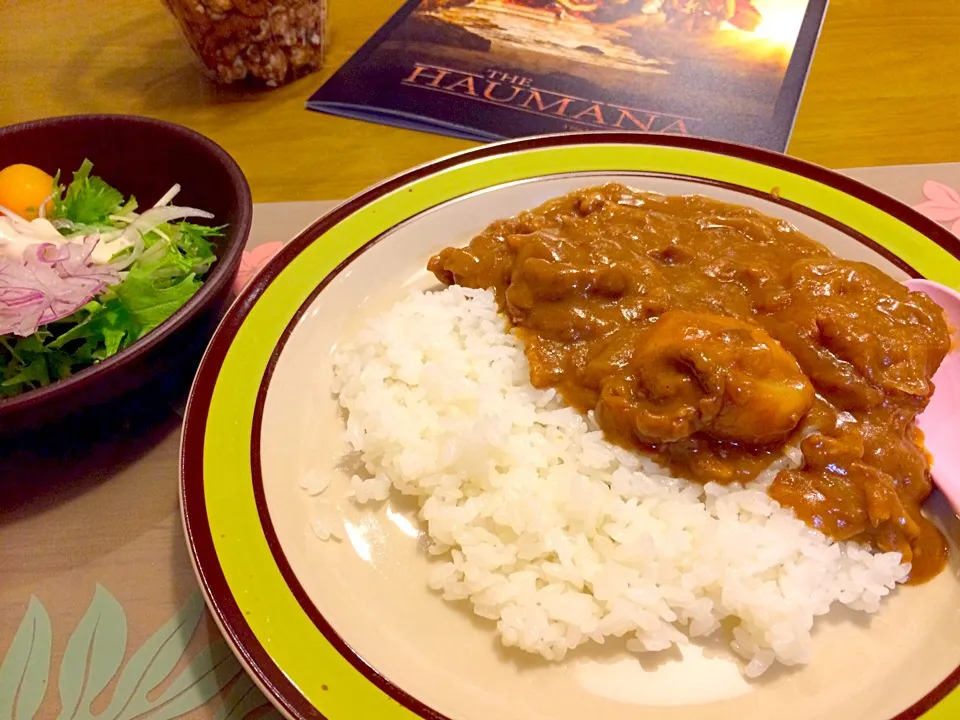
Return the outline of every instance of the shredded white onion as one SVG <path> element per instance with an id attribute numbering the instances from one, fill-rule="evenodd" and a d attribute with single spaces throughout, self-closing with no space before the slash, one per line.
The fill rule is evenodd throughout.
<path id="1" fill-rule="evenodd" d="M 132 243 L 133 248 L 132 252 L 115 263 L 114 267 L 118 270 L 127 269 L 143 255 L 145 246 L 142 236 L 152 231 L 158 232 L 169 241 L 169 237 L 164 236 L 162 231 L 157 231 L 158 225 L 175 220 L 190 217 L 198 217 L 206 219 L 213 218 L 213 214 L 194 208 L 171 206 L 151 208 L 140 215 L 120 233 L 118 237 L 107 240 L 108 245 L 118 241 L 122 249 L 127 243 Z"/>
<path id="2" fill-rule="evenodd" d="M 38 214 L 39 218 L 46 219 L 46 207 L 47 203 L 51 201 L 54 197 L 54 193 L 50 193 L 42 202 L 38 210 Z"/>
<path id="3" fill-rule="evenodd" d="M 139 259 L 144 254 L 145 244 L 142 235 L 138 234 L 133 242 L 132 249 L 129 254 L 112 263 L 113 267 L 117 270 L 124 270 L 128 268 Z M 124 249 L 122 246 L 118 251 Z"/>
<path id="4" fill-rule="evenodd" d="M 156 228 L 160 224 L 174 220 L 190 217 L 198 217 L 206 219 L 212 219 L 214 214 L 195 208 L 172 206 L 150 208 L 138 217 L 120 234 L 120 239 L 133 240 L 135 236 L 145 234 Z"/>
<path id="5" fill-rule="evenodd" d="M 140 257 L 141 261 L 151 261 L 162 254 L 169 243 L 169 238 L 166 238 L 164 241 L 158 242 L 153 245 L 142 253 Z"/>
<path id="6" fill-rule="evenodd" d="M 171 202 L 171 201 L 180 191 L 182 187 L 178 184 L 174 184 L 154 205 L 155 208 L 164 206 Z"/>

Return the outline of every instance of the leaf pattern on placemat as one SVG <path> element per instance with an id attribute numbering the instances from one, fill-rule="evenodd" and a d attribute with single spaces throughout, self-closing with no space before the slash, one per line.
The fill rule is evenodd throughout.
<path id="1" fill-rule="evenodd" d="M 27 611 L 0 667 L 0 719 L 29 720 L 38 712 L 47 690 L 52 642 L 52 633 L 50 619 L 44 607 L 36 597 L 31 597 Z"/>
<path id="2" fill-rule="evenodd" d="M 195 654 L 177 675 L 170 677 L 185 658 L 186 650 L 204 615 L 204 602 L 199 591 L 124 662 L 127 646 L 127 616 L 122 606 L 107 589 L 98 584 L 89 607 L 70 635 L 58 672 L 56 693 L 49 693 L 53 632 L 48 614 L 39 598 L 33 597 L 0 665 L 0 720 L 32 720 L 37 717 L 45 700 L 52 703 L 58 694 L 61 709 L 57 720 L 174 720 L 205 706 L 226 690 L 215 712 L 216 720 L 241 720 L 254 713 L 272 720 L 281 718 L 242 669 L 224 639 L 218 638 Z M 91 706 L 116 677 L 106 710 L 95 714 Z M 166 683 L 161 693 L 153 692 Z"/>
<path id="3" fill-rule="evenodd" d="M 91 720 L 89 706 L 107 686 L 120 667 L 125 653 L 127 638 L 127 624 L 125 612 L 117 600 L 98 583 L 90 605 L 69 640 L 60 666 L 59 685 L 61 708 L 59 720 Z"/>
<path id="4" fill-rule="evenodd" d="M 191 663 L 157 699 L 153 711 L 149 716 L 151 720 L 171 720 L 207 703 L 242 672 L 239 664 L 224 641 L 217 640 L 195 656 Z"/>
<path id="5" fill-rule="evenodd" d="M 281 716 L 269 703 L 246 673 L 242 673 L 231 687 L 212 720 L 241 720 L 254 712 L 269 707 L 271 711 L 261 716 L 261 720 L 280 720 Z"/>
<path id="6" fill-rule="evenodd" d="M 147 694 L 166 679 L 177 664 L 203 616 L 204 606 L 201 594 L 196 592 L 184 607 L 154 633 L 132 656 L 121 673 L 110 704 L 105 713 L 106 718 L 117 718 L 141 714 L 149 708 Z"/>

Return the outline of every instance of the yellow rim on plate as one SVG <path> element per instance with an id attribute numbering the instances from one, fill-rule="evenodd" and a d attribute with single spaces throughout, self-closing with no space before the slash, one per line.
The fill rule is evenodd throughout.
<path id="1" fill-rule="evenodd" d="M 950 233 L 885 195 L 829 171 L 774 153 L 712 141 L 619 133 L 540 137 L 485 146 L 414 170 L 372 188 L 344 204 L 306 230 L 274 259 L 233 307 L 214 337 L 197 377 L 187 412 L 182 451 L 181 489 L 185 528 L 197 572 L 218 624 L 269 696 L 291 717 L 324 716 L 332 720 L 362 717 L 383 720 L 442 717 L 392 685 L 329 638 L 284 577 L 262 526 L 265 504 L 254 488 L 252 445 L 258 391 L 282 335 L 321 281 L 362 246 L 402 222 L 438 204 L 495 185 L 562 173 L 627 171 L 680 177 L 728 186 L 786 204 L 853 233 L 925 277 L 960 288 L 960 245 Z M 960 668 L 906 711 L 913 717 L 936 705 L 926 718 L 944 720 L 960 716 L 960 692 L 946 697 L 960 682 Z"/>

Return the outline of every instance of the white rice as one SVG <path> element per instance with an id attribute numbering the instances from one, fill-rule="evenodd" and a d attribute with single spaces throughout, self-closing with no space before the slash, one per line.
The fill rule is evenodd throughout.
<path id="1" fill-rule="evenodd" d="M 630 651 L 657 652 L 713 632 L 731 632 L 731 647 L 745 659 L 745 675 L 758 677 L 776 661 L 790 665 L 810 662 L 813 618 L 828 613 L 835 602 L 870 613 L 909 571 L 898 553 L 872 553 L 855 543 L 834 543 L 773 501 L 761 487 L 701 485 L 670 477 L 651 461 L 608 444 L 589 419 L 560 403 L 554 391 L 533 389 L 521 343 L 507 331 L 490 292 L 451 287 L 441 292 L 411 295 L 371 322 L 334 357 L 335 391 L 348 415 L 346 437 L 372 478 L 353 477 L 351 487 L 356 502 L 385 500 L 391 489 L 419 498 L 420 514 L 438 557 L 429 585 L 449 601 L 469 600 L 476 614 L 494 621 L 502 643 L 557 661 L 581 644 L 626 636 Z M 778 462 L 778 467 L 800 462 L 795 449 Z"/>

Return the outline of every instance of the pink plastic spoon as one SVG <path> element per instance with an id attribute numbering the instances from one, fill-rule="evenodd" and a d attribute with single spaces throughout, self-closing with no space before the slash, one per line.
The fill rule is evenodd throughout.
<path id="1" fill-rule="evenodd" d="M 928 406 L 917 419 L 918 426 L 924 434 L 926 448 L 933 458 L 931 471 L 934 481 L 949 501 L 955 512 L 960 513 L 960 293 L 939 283 L 923 279 L 911 279 L 904 282 L 910 290 L 923 292 L 944 309 L 953 337 L 953 346 L 934 377 L 935 391 Z"/>

